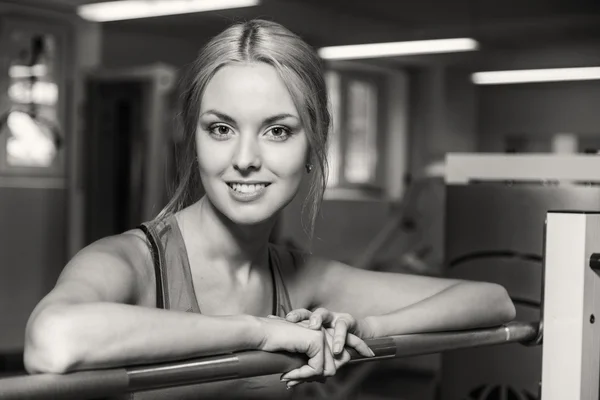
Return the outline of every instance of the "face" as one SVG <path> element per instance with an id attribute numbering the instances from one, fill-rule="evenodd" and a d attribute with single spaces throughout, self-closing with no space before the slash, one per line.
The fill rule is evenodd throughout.
<path id="1" fill-rule="evenodd" d="M 211 203 L 231 221 L 241 224 L 255 224 L 269 220 L 290 202 L 297 192 L 305 172 L 308 150 L 308 141 L 292 98 L 283 82 L 274 68 L 264 62 L 225 66 L 216 73 L 207 85 L 202 99 L 196 140 L 201 180 Z"/>

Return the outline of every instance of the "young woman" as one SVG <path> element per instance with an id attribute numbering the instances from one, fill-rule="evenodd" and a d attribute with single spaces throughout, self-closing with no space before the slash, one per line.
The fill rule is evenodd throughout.
<path id="1" fill-rule="evenodd" d="M 493 284 L 368 271 L 272 245 L 267 240 L 279 213 L 294 197 L 304 179 L 311 179 L 310 204 L 313 224 L 324 189 L 326 165 L 325 154 L 330 121 L 320 60 L 307 44 L 277 23 L 255 20 L 230 27 L 207 44 L 197 58 L 184 91 L 181 115 L 186 136 L 187 156 L 181 182 L 172 200 L 158 217 L 136 229 L 95 242 L 78 253 L 65 268 L 56 285 L 31 314 L 27 329 L 25 363 L 29 373 L 63 373 L 68 371 L 150 363 L 252 349 L 304 353 L 309 363 L 280 377 L 264 377 L 141 393 L 135 398 L 269 398 L 281 398 L 294 392 L 285 389 L 307 380 L 331 376 L 349 360 L 348 346 L 367 357 L 373 355 L 362 339 L 391 335 L 500 325 L 513 319 L 516 312 L 504 288 Z M 195 199 L 193 191 L 201 184 L 207 194 Z"/>

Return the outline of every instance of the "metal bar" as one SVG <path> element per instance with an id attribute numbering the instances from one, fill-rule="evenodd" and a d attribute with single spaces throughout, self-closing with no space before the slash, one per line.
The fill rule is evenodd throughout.
<path id="1" fill-rule="evenodd" d="M 598 400 L 600 365 L 600 327 L 596 320 L 600 315 L 600 278 L 594 269 L 594 253 L 600 252 L 600 213 L 568 212 L 548 212 L 546 222 L 544 298 L 543 316 L 544 320 L 544 330 L 542 364 L 542 399 L 547 400 Z"/>
<path id="2" fill-rule="evenodd" d="M 107 370 L 77 372 L 61 375 L 44 374 L 38 375 L 27 375 L 0 379 L 0 399 L 82 399 L 92 397 L 97 398 L 131 392 L 177 386 L 283 373 L 303 365 L 306 361 L 303 356 L 284 353 L 271 353 L 259 351 L 249 351 L 230 354 L 148 366 L 140 366 Z M 465 348 L 495 345 L 516 342 L 526 343 L 536 338 L 538 332 L 536 323 L 514 322 L 501 327 L 463 331 L 402 335 L 366 340 L 376 356 L 372 358 L 364 358 L 351 350 L 351 363 L 355 363 L 424 354 L 428 354 Z"/>

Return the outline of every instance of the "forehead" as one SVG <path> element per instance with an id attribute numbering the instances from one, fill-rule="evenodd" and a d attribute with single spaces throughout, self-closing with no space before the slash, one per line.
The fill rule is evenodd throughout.
<path id="1" fill-rule="evenodd" d="M 265 63 L 241 63 L 226 66 L 217 71 L 207 85 L 205 89 L 201 103 L 201 113 L 206 110 L 215 109 L 232 115 L 260 117 L 269 114 L 287 113 L 298 116 L 294 102 L 286 86 L 275 68 Z"/>

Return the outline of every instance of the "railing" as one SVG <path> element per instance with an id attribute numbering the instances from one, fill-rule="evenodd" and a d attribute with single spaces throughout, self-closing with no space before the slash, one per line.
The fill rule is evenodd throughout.
<path id="1" fill-rule="evenodd" d="M 74 399 L 97 398 L 125 393 L 171 387 L 284 373 L 305 364 L 306 359 L 298 355 L 257 351 L 246 351 L 227 355 L 207 357 L 155 365 L 77 372 L 61 375 L 46 374 L 18 376 L 0 379 L 0 399 Z M 437 353 L 445 351 L 518 342 L 526 344 L 534 343 L 538 335 L 538 323 L 514 322 L 500 327 L 463 331 L 403 335 L 373 339 L 365 341 L 376 355 L 371 358 L 365 358 L 351 350 L 351 364 L 400 357 Z"/>

